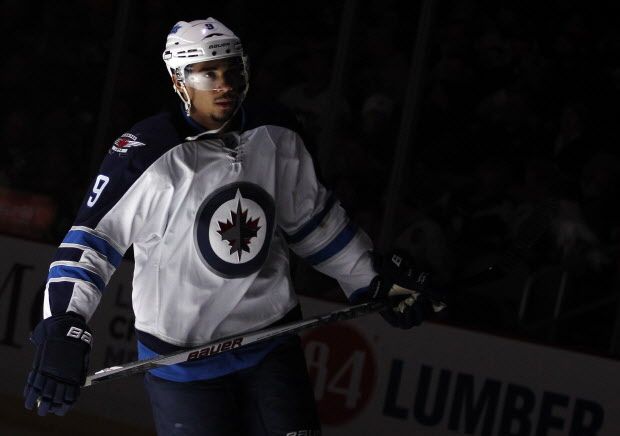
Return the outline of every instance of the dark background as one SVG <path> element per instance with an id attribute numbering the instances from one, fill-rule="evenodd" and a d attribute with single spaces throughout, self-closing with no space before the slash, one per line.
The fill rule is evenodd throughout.
<path id="1" fill-rule="evenodd" d="M 393 157 L 400 126 L 415 125 L 389 245 L 407 252 L 442 285 L 501 262 L 507 276 L 488 285 L 460 288 L 445 322 L 608 356 L 620 355 L 620 325 L 618 290 L 620 223 L 620 169 L 618 115 L 620 88 L 620 4 L 616 1 L 510 1 L 436 0 L 416 120 L 401 120 L 421 3 L 390 0 L 359 2 L 354 12 L 351 47 L 346 56 L 345 80 L 338 98 L 329 91 L 345 3 L 322 0 L 309 2 L 206 2 L 70 0 L 58 2 L 28 2 L 12 0 L 1 2 L 4 41 L 1 79 L 0 232 L 58 245 L 69 227 L 98 165 L 115 138 L 140 119 L 157 112 L 175 95 L 161 57 L 167 33 L 176 21 L 216 17 L 240 35 L 252 62 L 249 99 L 281 102 L 297 113 L 304 126 L 306 145 L 317 158 L 328 104 L 335 108 L 337 121 L 319 169 L 326 185 L 335 191 L 352 217 L 375 240 L 379 238 Z M 294 272 L 301 293 L 339 299 L 335 284 L 296 262 Z"/>

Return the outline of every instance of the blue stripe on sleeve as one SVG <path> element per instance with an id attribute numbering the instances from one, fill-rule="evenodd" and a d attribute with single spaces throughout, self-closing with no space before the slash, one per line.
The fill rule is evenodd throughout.
<path id="1" fill-rule="evenodd" d="M 350 221 L 345 228 L 327 245 L 316 253 L 304 259 L 312 265 L 318 264 L 333 256 L 343 249 L 353 238 L 357 232 L 357 227 L 353 224 Z"/>
<path id="2" fill-rule="evenodd" d="M 83 268 L 75 266 L 61 265 L 51 267 L 48 275 L 48 279 L 57 278 L 72 278 L 86 281 L 92 283 L 98 288 L 100 292 L 103 292 L 105 288 L 105 284 L 102 278 L 96 274 Z"/>
<path id="3" fill-rule="evenodd" d="M 288 243 L 297 243 L 302 240 L 318 227 L 325 217 L 333 207 L 336 201 L 335 196 L 331 195 L 326 202 L 323 209 L 318 214 L 313 217 L 296 232 L 292 235 L 288 235 L 284 233 L 285 238 Z"/>
<path id="4" fill-rule="evenodd" d="M 106 256 L 109 263 L 113 265 L 115 268 L 119 266 L 122 260 L 122 255 L 104 239 L 87 232 L 80 230 L 70 230 L 63 241 L 63 243 L 72 243 L 86 246 Z"/>

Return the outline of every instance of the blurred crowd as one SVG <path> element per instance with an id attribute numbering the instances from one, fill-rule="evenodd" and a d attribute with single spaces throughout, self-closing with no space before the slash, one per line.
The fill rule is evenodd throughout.
<path id="1" fill-rule="evenodd" d="M 433 271 L 436 284 L 443 285 L 460 281 L 496 264 L 502 266 L 503 278 L 486 285 L 463 286 L 456 295 L 450 319 L 470 326 L 526 334 L 537 339 L 608 352 L 611 348 L 618 315 L 618 287 L 620 228 L 620 209 L 616 201 L 620 188 L 619 132 L 620 46 L 617 6 L 600 2 L 497 2 L 456 1 L 440 3 L 431 40 L 419 126 L 411 146 L 407 175 L 401 190 L 394 246 L 412 255 L 420 269 Z M 372 29 L 361 29 L 350 69 L 351 80 L 342 107 L 335 148 L 325 178 L 339 195 L 349 211 L 375 240 L 380 234 L 384 189 L 389 178 L 409 71 L 411 47 L 411 15 L 378 13 L 384 2 L 374 10 L 366 10 L 362 23 L 372 23 Z M 291 102 L 290 90 L 281 95 L 284 102 L 308 111 L 307 98 Z M 315 120 L 321 113 L 319 103 L 308 119 Z M 310 286 L 322 289 L 323 283 L 310 281 Z"/>
<path id="2" fill-rule="evenodd" d="M 615 201 L 620 190 L 619 116 L 620 94 L 620 6 L 612 1 L 514 1 L 438 0 L 424 73 L 420 117 L 410 150 L 396 218 L 394 246 L 413 257 L 420 269 L 431 270 L 438 286 L 454 282 L 498 264 L 504 276 L 490 285 L 465 286 L 455 295 L 450 321 L 608 353 L 618 321 L 618 284 L 620 236 L 620 208 Z M 399 131 L 405 124 L 401 119 L 419 13 L 409 2 L 389 0 L 358 2 L 350 52 L 347 57 L 344 89 L 337 98 L 329 92 L 343 3 L 320 1 L 291 8 L 283 1 L 266 8 L 254 2 L 232 1 L 212 12 L 190 2 L 182 12 L 163 1 L 133 1 L 123 45 L 113 42 L 118 3 L 98 0 L 42 3 L 35 12 L 19 0 L 3 1 L 2 24 L 17 43 L 7 46 L 0 85 L 3 96 L 0 137 L 5 151 L 0 159 L 0 189 L 46 196 L 56 204 L 56 218 L 42 233 L 24 235 L 57 244 L 71 223 L 94 170 L 92 162 L 98 162 L 112 140 L 139 119 L 157 111 L 173 93 L 160 57 L 166 33 L 176 20 L 214 15 L 239 32 L 252 60 L 250 99 L 277 101 L 295 111 L 304 128 L 304 140 L 318 159 L 328 105 L 337 116 L 332 149 L 319 164 L 324 183 L 335 191 L 353 219 L 375 240 L 379 236 L 384 200 Z M 96 143 L 104 86 L 110 79 L 109 61 L 119 46 L 123 54 L 112 85 L 112 113 L 102 143 Z M 335 285 L 298 264 L 297 280 L 303 292 L 326 295 Z"/>

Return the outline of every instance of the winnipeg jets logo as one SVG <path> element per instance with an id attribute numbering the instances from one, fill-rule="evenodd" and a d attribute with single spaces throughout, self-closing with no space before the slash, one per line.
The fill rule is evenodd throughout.
<path id="1" fill-rule="evenodd" d="M 129 148 L 136 147 L 144 146 L 145 144 L 141 142 L 137 141 L 137 136 L 129 133 L 125 133 L 119 138 L 115 141 L 110 151 L 110 152 L 116 152 L 122 155 L 128 152 Z"/>
<path id="2" fill-rule="evenodd" d="M 226 277 L 237 277 L 246 276 L 258 270 L 264 262 L 267 256 L 273 230 L 275 209 L 272 197 L 258 185 L 246 182 L 240 182 L 222 187 L 207 198 L 199 210 L 195 227 L 195 239 L 198 250 L 206 266 L 219 275 Z"/>
<path id="3" fill-rule="evenodd" d="M 240 263 L 242 259 L 242 253 L 247 253 L 246 258 L 250 258 L 252 252 L 251 245 L 258 245 L 258 234 L 262 227 L 259 222 L 264 220 L 264 213 L 258 204 L 248 199 L 243 200 L 247 205 L 245 209 L 242 205 L 242 197 L 238 189 L 235 198 L 232 203 L 237 202 L 236 211 L 230 210 L 230 218 L 227 218 L 225 222 L 217 220 L 219 228 L 216 232 L 221 236 L 221 240 L 227 242 L 230 248 L 229 255 L 236 255 Z M 250 205 L 254 206 L 252 208 L 260 217 L 247 219 Z M 223 204 L 220 208 L 225 210 L 230 202 Z M 218 215 L 216 210 L 214 217 Z M 253 239 L 257 242 L 252 244 Z"/>

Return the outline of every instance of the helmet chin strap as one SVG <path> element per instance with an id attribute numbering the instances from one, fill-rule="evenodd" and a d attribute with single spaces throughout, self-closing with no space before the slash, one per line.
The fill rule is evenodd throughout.
<path id="1" fill-rule="evenodd" d="M 191 100 L 188 92 L 186 88 L 185 83 L 181 76 L 177 72 L 176 76 L 177 80 L 175 84 L 173 84 L 173 88 L 175 92 L 181 99 L 184 105 L 184 109 L 188 117 L 190 115 L 191 105 Z"/>
<path id="2" fill-rule="evenodd" d="M 185 110 L 187 116 L 190 116 L 191 104 L 191 100 L 184 84 L 180 85 L 180 92 L 175 86 L 175 89 L 177 93 L 180 97 L 183 102 Z"/>

